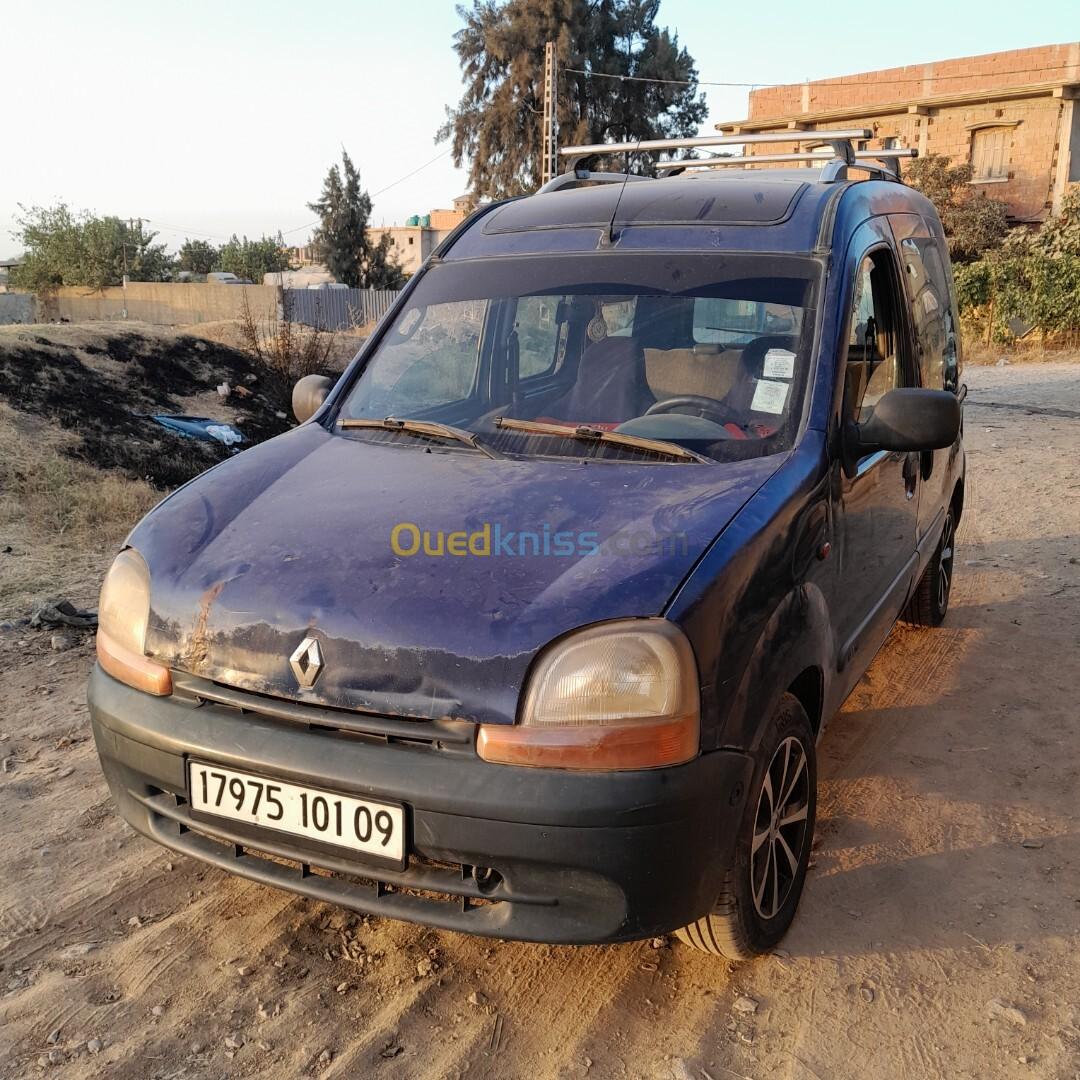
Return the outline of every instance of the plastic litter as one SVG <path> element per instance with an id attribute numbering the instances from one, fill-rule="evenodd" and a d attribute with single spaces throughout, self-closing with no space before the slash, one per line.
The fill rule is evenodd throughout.
<path id="1" fill-rule="evenodd" d="M 162 426 L 183 436 L 203 441 L 217 441 L 228 447 L 237 446 L 245 441 L 242 433 L 232 425 L 208 418 L 179 415 L 154 414 L 151 418 Z"/>

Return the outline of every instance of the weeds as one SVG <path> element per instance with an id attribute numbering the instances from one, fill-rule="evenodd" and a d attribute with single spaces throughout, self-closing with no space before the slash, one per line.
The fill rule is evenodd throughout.
<path id="1" fill-rule="evenodd" d="M 69 439 L 16 421 L 11 411 L 0 406 L 0 535 L 10 551 L 0 554 L 0 617 L 27 614 L 32 601 L 48 596 L 72 596 L 83 602 L 91 601 L 105 566 L 133 524 L 162 497 L 150 484 L 96 468 L 63 452 Z"/>
<path id="2" fill-rule="evenodd" d="M 279 392 L 288 395 L 297 380 L 311 374 L 325 372 L 335 341 L 335 335 L 331 332 L 297 323 L 292 318 L 292 302 L 289 290 L 281 290 L 283 299 L 279 310 L 271 311 L 263 324 L 252 313 L 247 293 L 242 296 L 240 320 L 240 334 L 246 347 L 266 369 Z"/>

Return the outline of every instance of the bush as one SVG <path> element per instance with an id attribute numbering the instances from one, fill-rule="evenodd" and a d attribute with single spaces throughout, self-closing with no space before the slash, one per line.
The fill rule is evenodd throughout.
<path id="1" fill-rule="evenodd" d="M 289 290 L 282 290 L 283 299 L 280 316 L 276 308 L 269 313 L 265 323 L 260 323 L 251 310 L 246 291 L 241 302 L 240 331 L 245 345 L 267 370 L 275 392 L 286 400 L 290 398 L 293 385 L 301 378 L 310 374 L 325 373 L 334 343 L 334 333 L 293 322 Z"/>
<path id="2" fill-rule="evenodd" d="M 982 254 L 1000 246 L 1008 235 L 1007 210 L 1004 201 L 988 198 L 983 192 L 974 192 L 970 185 L 973 170 L 970 164 L 952 165 L 949 158 L 941 155 L 929 155 L 912 162 L 905 175 L 906 180 L 933 202 L 940 216 L 953 262 L 965 262 L 979 258 Z"/>
<path id="3" fill-rule="evenodd" d="M 1009 323 L 1018 320 L 1040 331 L 1045 339 L 1048 335 L 1074 345 L 1080 338 L 1080 185 L 1075 185 L 1066 193 L 1060 214 L 1046 223 L 1038 234 L 1015 231 L 1001 247 L 978 261 L 957 267 L 955 273 L 959 308 L 968 331 L 979 334 L 987 340 L 1008 341 L 1014 337 Z"/>

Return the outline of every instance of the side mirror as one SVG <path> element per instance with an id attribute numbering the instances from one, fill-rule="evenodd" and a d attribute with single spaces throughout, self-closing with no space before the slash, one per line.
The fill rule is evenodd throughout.
<path id="1" fill-rule="evenodd" d="M 871 417 L 864 423 L 850 425 L 845 437 L 846 457 L 854 459 L 879 451 L 898 452 L 920 452 L 949 447 L 957 440 L 961 424 L 961 407 L 956 395 L 947 391 L 918 388 L 898 388 L 886 392 L 875 405 Z"/>
<path id="2" fill-rule="evenodd" d="M 297 420 L 302 423 L 309 419 L 324 404 L 332 385 L 331 380 L 325 376 L 313 374 L 300 379 L 294 386 L 292 394 L 292 410 Z"/>

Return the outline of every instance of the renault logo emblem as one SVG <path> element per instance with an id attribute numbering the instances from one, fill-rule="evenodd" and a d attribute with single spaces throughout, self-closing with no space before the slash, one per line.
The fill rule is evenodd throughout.
<path id="1" fill-rule="evenodd" d="M 290 666 L 300 686 L 305 689 L 313 686 L 322 670 L 324 662 L 320 644 L 314 637 L 308 636 L 300 644 L 289 658 Z"/>

